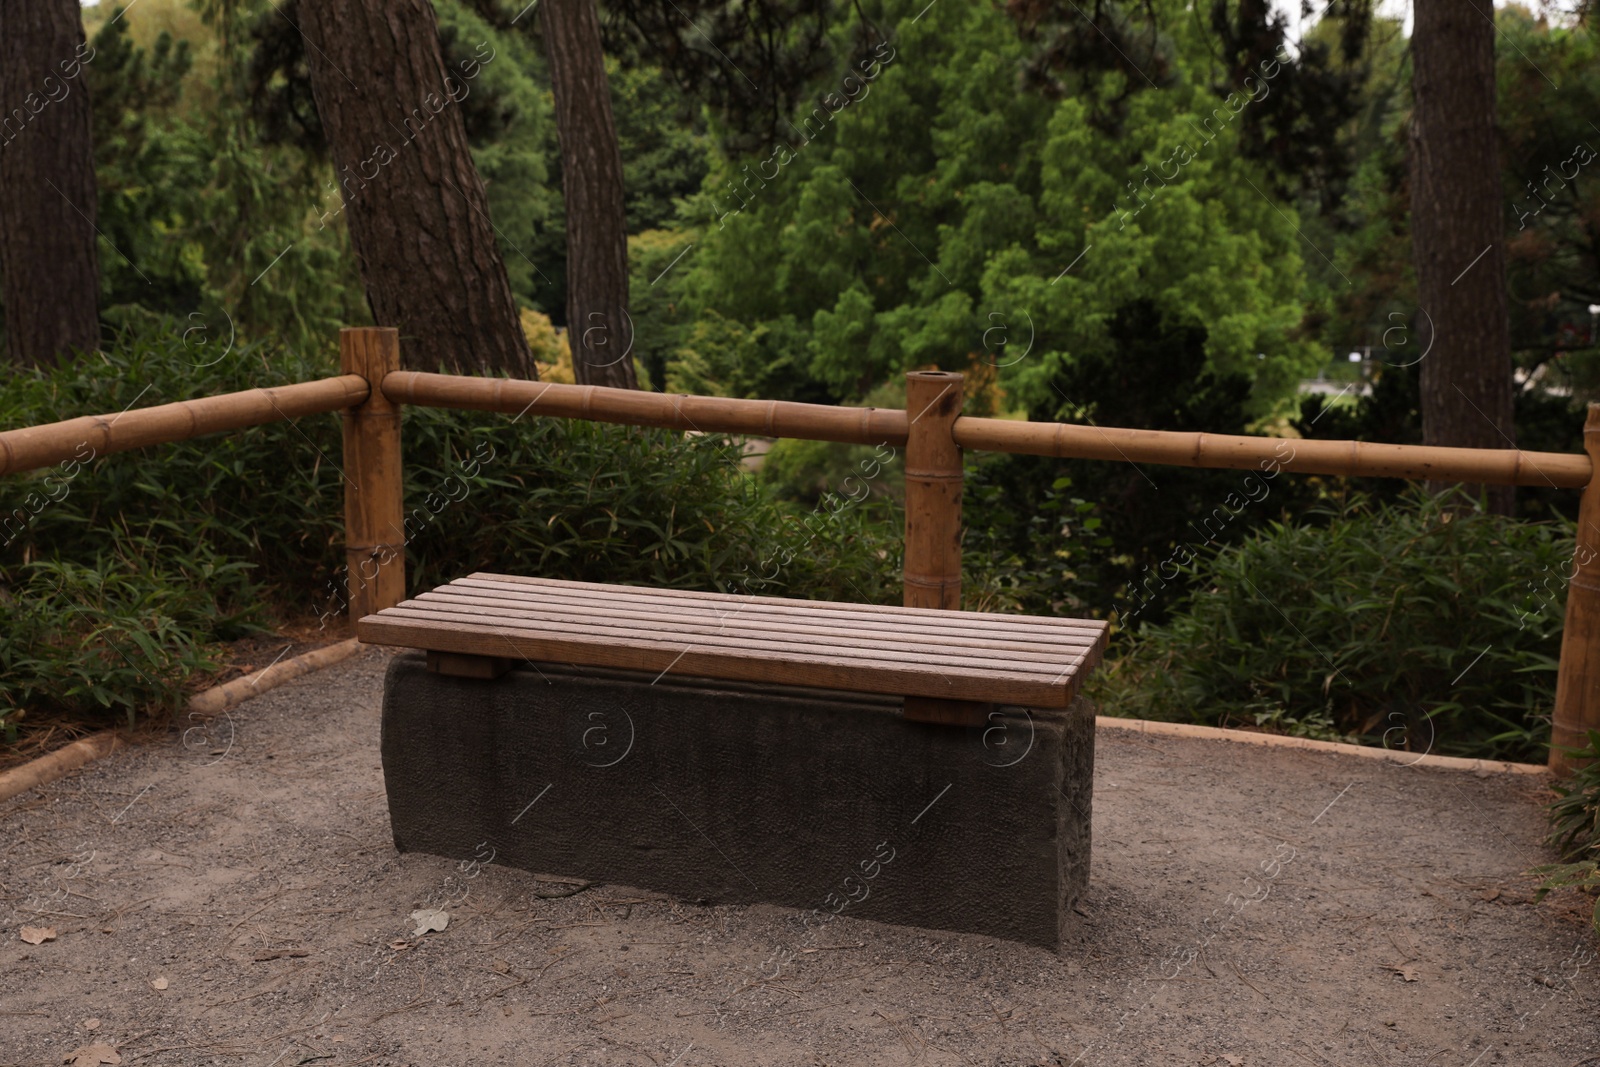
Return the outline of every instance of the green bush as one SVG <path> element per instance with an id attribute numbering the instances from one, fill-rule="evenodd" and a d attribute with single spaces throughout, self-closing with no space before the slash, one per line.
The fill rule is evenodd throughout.
<path id="1" fill-rule="evenodd" d="M 1548 809 L 1551 826 L 1548 843 L 1557 850 L 1565 862 L 1537 867 L 1531 872 L 1545 877 L 1535 896 L 1536 903 L 1555 889 L 1571 888 L 1600 897 L 1600 730 L 1589 730 L 1585 745 L 1569 753 L 1577 767 L 1569 779 L 1553 782 L 1552 787 L 1557 796 Z M 1596 899 L 1592 915 L 1592 926 L 1600 935 L 1600 899 Z"/>
<path id="2" fill-rule="evenodd" d="M 161 706 L 176 709 L 190 674 L 215 670 L 218 664 L 212 641 L 241 635 L 259 627 L 259 604 L 244 563 L 221 560 L 201 546 L 179 556 L 155 549 L 151 541 L 113 530 L 105 553 L 88 562 L 40 560 L 18 568 L 0 591 L 0 721 L 9 739 L 14 739 L 16 723 L 29 710 L 124 709 L 131 724 L 137 711 Z"/>
<path id="3" fill-rule="evenodd" d="M 1415 491 L 1399 503 L 1373 506 L 1359 502 L 1313 526 L 1273 525 L 1244 542 L 1195 559 L 1185 568 L 1195 587 L 1178 601 L 1170 622 L 1142 630 L 1121 660 L 1099 682 L 1097 692 L 1112 714 L 1228 725 L 1258 726 L 1323 737 L 1352 737 L 1393 747 L 1543 761 L 1559 650 L 1565 587 L 1573 550 L 1572 530 L 1562 523 L 1519 523 L 1463 508 L 1464 497 L 1432 498 Z"/>
<path id="4" fill-rule="evenodd" d="M 1553 781 L 1552 787 L 1557 797 L 1549 806 L 1551 829 L 1548 842 L 1567 860 L 1588 856 L 1600 857 L 1600 730 L 1589 730 L 1586 745 L 1569 753 L 1577 767 L 1569 779 Z"/>
<path id="5" fill-rule="evenodd" d="M 96 456 L 86 443 L 74 459 L 48 469 L 0 480 L 0 589 L 10 589 L 4 606 L 6 683 L 0 707 L 152 707 L 172 701 L 182 680 L 213 657 L 215 644 L 271 618 L 333 617 L 344 608 L 342 459 L 338 415 L 323 415 L 108 456 Z M 891 501 L 852 502 L 829 493 L 810 510 L 776 500 L 740 470 L 738 449 L 722 438 L 536 417 L 523 418 L 412 407 L 403 421 L 408 589 L 428 588 L 473 570 L 491 569 L 562 578 L 871 602 L 898 601 L 899 521 Z M 130 325 L 109 349 L 46 372 L 20 372 L 0 385 L 7 429 L 335 374 L 331 351 L 304 357 L 248 345 L 228 352 L 187 324 L 155 320 Z M 51 578 L 67 578 L 62 594 L 49 594 Z"/>

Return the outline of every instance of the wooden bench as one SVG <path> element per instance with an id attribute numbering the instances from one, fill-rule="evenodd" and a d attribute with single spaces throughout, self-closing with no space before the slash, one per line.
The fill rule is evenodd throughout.
<path id="1" fill-rule="evenodd" d="M 1071 703 L 1084 676 L 1099 662 L 1107 639 L 1106 622 L 851 604 L 634 587 L 477 573 L 358 620 L 357 633 L 364 642 L 427 650 L 429 668 L 446 675 L 494 679 L 523 660 L 626 669 L 734 681 L 768 683 L 903 697 L 907 720 L 978 726 L 996 705 L 1062 709 Z"/>

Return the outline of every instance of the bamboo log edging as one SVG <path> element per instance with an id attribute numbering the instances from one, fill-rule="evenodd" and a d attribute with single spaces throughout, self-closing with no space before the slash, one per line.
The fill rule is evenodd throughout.
<path id="1" fill-rule="evenodd" d="M 803 403 L 655 393 L 604 387 L 401 371 L 387 375 L 381 389 L 391 401 L 426 406 L 550 416 L 682 430 L 794 438 L 859 444 L 904 446 L 909 433 L 906 412 L 894 409 L 854 408 Z"/>
<path id="2" fill-rule="evenodd" d="M 351 638 L 300 655 L 210 688 L 192 696 L 186 704 L 186 710 L 191 713 L 214 714 L 305 675 L 342 661 L 360 652 L 363 646 L 357 638 Z"/>
<path id="3" fill-rule="evenodd" d="M 1262 746 L 1318 751 L 1340 755 L 1398 763 L 1403 766 L 1468 771 L 1482 774 L 1495 773 L 1540 776 L 1550 774 L 1552 769 L 1542 765 L 1412 753 L 1408 751 L 1191 724 L 1096 716 L 1096 729 L 1114 729 L 1150 735 L 1224 741 Z"/>
<path id="4" fill-rule="evenodd" d="M 963 448 L 1058 457 L 1225 469 L 1265 470 L 1274 464 L 1295 473 L 1572 488 L 1583 488 L 1590 480 L 1594 466 L 1587 455 L 1449 447 L 1208 434 L 962 417 L 954 425 L 955 442 Z"/>
<path id="5" fill-rule="evenodd" d="M 195 694 L 185 705 L 190 713 L 214 714 L 311 672 L 333 665 L 362 651 L 363 646 L 358 639 L 352 638 L 295 657 Z M 110 753 L 125 744 L 116 731 L 108 730 L 81 739 L 53 752 L 0 774 L 0 803 L 31 789 L 45 785 Z"/>
<path id="6" fill-rule="evenodd" d="M 202 435 L 292 419 L 299 416 L 336 411 L 366 401 L 370 389 L 366 380 L 358 375 L 347 375 L 308 382 L 239 392 L 126 411 L 115 415 L 96 415 L 0 432 L 0 476 L 46 467 L 66 461 L 84 462 L 101 455 L 187 439 Z"/>
<path id="7" fill-rule="evenodd" d="M 82 738 L 53 752 L 0 774 L 0 803 L 38 786 L 45 785 L 84 765 L 108 754 L 121 744 L 117 732 L 108 730 Z"/>

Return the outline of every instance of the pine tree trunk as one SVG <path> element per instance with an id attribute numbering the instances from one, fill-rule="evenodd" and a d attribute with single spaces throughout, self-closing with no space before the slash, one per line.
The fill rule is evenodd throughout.
<path id="1" fill-rule="evenodd" d="M 1419 289 L 1418 343 L 1427 353 L 1420 364 L 1423 435 L 1426 444 L 1492 448 L 1514 447 L 1513 401 L 1499 160 L 1496 129 L 1493 7 L 1470 0 L 1417 0 L 1415 7 L 1411 195 L 1413 249 Z M 1513 487 L 1492 487 L 1489 491 L 1491 511 L 1509 515 L 1513 501 Z"/>
<path id="2" fill-rule="evenodd" d="M 9 354 L 14 363 L 33 366 L 52 364 L 68 349 L 94 350 L 99 344 L 98 298 L 99 282 L 95 221 L 98 215 L 89 99 L 82 68 L 94 53 L 85 43 L 78 0 L 3 0 L 0 4 L 0 150 L 0 271 Z"/>
<path id="3" fill-rule="evenodd" d="M 456 371 L 502 371 L 532 379 L 536 373 L 489 215 L 485 189 L 472 160 L 459 103 L 474 88 L 472 79 L 497 58 L 487 43 L 459 70 L 445 69 L 434 11 L 428 0 L 348 0 L 299 4 L 316 106 L 330 147 L 352 241 L 375 324 L 399 328 L 406 365 L 430 371 L 442 364 Z"/>
<path id="4" fill-rule="evenodd" d="M 561 154 L 567 228 L 567 321 L 577 383 L 637 388 L 633 357 L 633 324 L 628 312 L 628 273 L 625 206 L 622 168 L 594 0 L 541 0 L 540 15 L 551 73 Z"/>

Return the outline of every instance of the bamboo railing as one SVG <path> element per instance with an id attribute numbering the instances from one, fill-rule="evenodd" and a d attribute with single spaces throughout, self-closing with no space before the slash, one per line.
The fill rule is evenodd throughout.
<path id="1" fill-rule="evenodd" d="M 365 401 L 370 391 L 367 379 L 358 375 L 348 375 L 274 388 L 257 389 L 105 415 L 87 416 L 50 424 L 0 432 L 0 475 L 23 472 L 71 460 L 87 445 L 97 456 L 157 444 L 170 443 L 212 433 L 292 419 L 304 415 L 337 411 Z"/>
<path id="2" fill-rule="evenodd" d="M 86 443 L 98 455 L 324 412 L 344 412 L 346 555 L 355 618 L 399 603 L 406 595 L 399 412 L 403 404 L 569 418 L 691 431 L 907 447 L 905 603 L 951 609 L 960 606 L 961 449 L 1205 468 L 1281 470 L 1299 473 L 1583 489 L 1579 537 L 1600 539 L 1600 483 L 1590 484 L 1600 458 L 1600 404 L 1591 404 L 1585 429 L 1586 455 L 1202 434 L 977 418 L 960 415 L 961 375 L 916 371 L 908 376 L 908 410 L 849 408 L 788 402 L 658 394 L 631 390 L 399 370 L 398 334 L 388 327 L 341 330 L 342 376 L 0 432 L 0 475 L 40 468 L 78 456 Z M 1592 551 L 1577 566 L 1569 587 L 1550 759 L 1554 771 L 1570 770 L 1562 747 L 1578 744 L 1587 730 L 1600 728 L 1600 552 Z M 939 719 L 939 709 L 928 708 L 924 717 Z"/>

